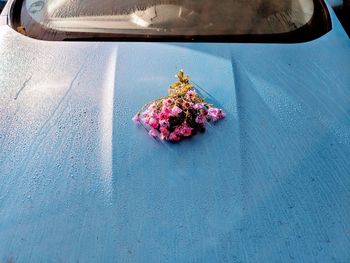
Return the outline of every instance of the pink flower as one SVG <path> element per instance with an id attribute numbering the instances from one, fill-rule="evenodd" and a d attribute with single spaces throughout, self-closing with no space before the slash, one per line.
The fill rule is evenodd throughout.
<path id="1" fill-rule="evenodd" d="M 170 133 L 167 128 L 163 127 L 160 128 L 161 138 L 162 140 L 167 139 L 169 137 Z"/>
<path id="2" fill-rule="evenodd" d="M 186 98 L 192 100 L 196 95 L 197 97 L 197 93 L 193 90 L 191 90 L 187 92 L 185 96 Z"/>
<path id="3" fill-rule="evenodd" d="M 166 114 L 169 115 L 171 114 L 171 109 L 168 107 L 164 106 L 161 111 L 161 112 Z"/>
<path id="4" fill-rule="evenodd" d="M 165 99 L 163 100 L 163 104 L 168 107 L 172 105 L 174 103 L 174 99 L 170 98 Z"/>
<path id="5" fill-rule="evenodd" d="M 227 115 L 221 110 L 220 110 L 217 116 L 220 120 L 221 119 L 225 117 Z"/>
<path id="6" fill-rule="evenodd" d="M 157 109 L 157 108 L 155 103 L 153 103 L 149 105 L 148 110 L 153 111 Z"/>
<path id="7" fill-rule="evenodd" d="M 154 118 L 158 118 L 158 112 L 155 110 L 149 112 L 149 116 Z"/>
<path id="8" fill-rule="evenodd" d="M 190 127 L 186 125 L 183 125 L 182 131 L 182 135 L 186 137 L 191 136 L 193 128 Z"/>
<path id="9" fill-rule="evenodd" d="M 139 113 L 135 115 L 132 119 L 133 122 L 137 123 L 141 121 L 141 119 Z"/>
<path id="10" fill-rule="evenodd" d="M 193 109 L 203 109 L 204 108 L 204 104 L 202 103 L 197 103 L 193 105 Z"/>
<path id="11" fill-rule="evenodd" d="M 193 103 L 188 101 L 184 101 L 182 104 L 183 109 L 187 109 L 193 106 Z"/>
<path id="12" fill-rule="evenodd" d="M 146 117 L 142 118 L 142 121 L 147 124 L 149 124 L 150 117 L 149 119 L 149 117 Z"/>
<path id="13" fill-rule="evenodd" d="M 185 124 L 182 125 L 177 127 L 176 128 L 174 132 L 175 133 L 179 136 L 183 136 L 186 137 L 191 136 L 193 128 L 192 128 Z"/>
<path id="14" fill-rule="evenodd" d="M 159 134 L 159 132 L 158 131 L 154 129 L 150 129 L 149 134 L 149 135 L 153 137 L 157 137 Z"/>
<path id="15" fill-rule="evenodd" d="M 168 120 L 160 120 L 159 123 L 160 126 L 163 127 L 168 127 L 169 123 Z"/>
<path id="16" fill-rule="evenodd" d="M 221 119 L 225 117 L 225 113 L 220 109 L 216 108 L 211 108 L 208 110 L 208 114 L 211 120 L 215 122 L 216 121 Z"/>
<path id="17" fill-rule="evenodd" d="M 157 119 L 153 118 L 150 118 L 148 123 L 151 127 L 156 128 L 158 128 L 159 123 Z"/>
<path id="18" fill-rule="evenodd" d="M 213 108 L 213 107 L 208 110 L 208 115 L 211 116 L 216 116 L 218 113 L 218 109 L 217 108 Z"/>
<path id="19" fill-rule="evenodd" d="M 169 139 L 171 141 L 179 141 L 182 139 L 174 132 L 170 133 L 168 140 Z"/>
<path id="20" fill-rule="evenodd" d="M 158 112 L 155 110 L 147 110 L 149 109 L 145 110 L 142 114 L 144 117 L 148 117 L 149 118 L 153 117 L 154 118 L 158 118 Z"/>
<path id="21" fill-rule="evenodd" d="M 145 117 L 149 117 L 150 113 L 149 115 L 150 111 L 149 110 L 145 110 L 144 113 L 143 111 L 141 115 Z"/>
<path id="22" fill-rule="evenodd" d="M 170 119 L 169 118 L 169 117 L 171 113 L 171 109 L 167 107 L 163 107 L 160 113 L 159 114 L 159 119 L 164 120 Z"/>
<path id="23" fill-rule="evenodd" d="M 169 118 L 169 114 L 164 113 L 166 112 L 161 112 L 159 115 L 159 119 L 162 120 L 167 120 Z"/>
<path id="24" fill-rule="evenodd" d="M 171 114 L 174 116 L 176 116 L 182 112 L 182 109 L 177 106 L 174 106 L 172 109 Z"/>
<path id="25" fill-rule="evenodd" d="M 205 108 L 201 109 L 199 111 L 201 115 L 207 116 L 208 114 L 208 110 Z"/>
<path id="26" fill-rule="evenodd" d="M 206 120 L 206 116 L 202 114 L 201 114 L 197 116 L 195 121 L 199 124 L 205 124 Z"/>

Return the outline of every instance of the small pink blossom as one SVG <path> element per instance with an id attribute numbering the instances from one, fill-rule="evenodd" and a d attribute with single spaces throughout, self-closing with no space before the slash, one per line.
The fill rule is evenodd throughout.
<path id="1" fill-rule="evenodd" d="M 218 110 L 220 109 L 214 108 L 213 107 L 208 110 L 208 115 L 211 116 L 216 116 L 218 114 Z"/>
<path id="2" fill-rule="evenodd" d="M 141 119 L 139 114 L 136 114 L 132 119 L 133 122 L 137 123 L 141 122 Z"/>
<path id="3" fill-rule="evenodd" d="M 166 113 L 162 111 L 161 113 L 160 111 L 159 118 L 161 120 L 167 120 L 169 118 L 169 114 Z"/>
<path id="4" fill-rule="evenodd" d="M 208 112 L 205 108 L 200 110 L 200 114 L 204 115 L 205 116 L 209 115 L 208 114 Z"/>
<path id="5" fill-rule="evenodd" d="M 164 106 L 161 111 L 162 112 L 168 115 L 172 114 L 171 113 L 171 109 L 169 107 L 165 106 Z"/>
<path id="6" fill-rule="evenodd" d="M 152 118 L 150 117 L 154 118 L 158 118 L 158 112 L 155 110 L 147 110 L 145 111 L 141 114 L 145 117 Z"/>
<path id="7" fill-rule="evenodd" d="M 174 99 L 170 98 L 166 98 L 168 99 L 164 99 L 163 102 L 165 105 L 165 106 L 169 107 L 170 106 L 174 103 Z"/>
<path id="8" fill-rule="evenodd" d="M 182 109 L 177 106 L 174 106 L 172 109 L 171 114 L 174 116 L 176 116 L 182 112 Z"/>
<path id="9" fill-rule="evenodd" d="M 181 138 L 174 132 L 170 133 L 168 140 L 169 139 L 171 141 L 175 141 L 176 142 L 181 140 Z"/>
<path id="10" fill-rule="evenodd" d="M 159 117 L 161 120 L 165 120 L 169 119 L 169 117 L 171 113 L 171 109 L 165 106 L 164 106 L 161 111 L 159 115 Z"/>
<path id="11" fill-rule="evenodd" d="M 197 97 L 197 93 L 193 90 L 191 90 L 187 92 L 185 96 L 186 98 L 192 100 L 196 95 Z"/>
<path id="12" fill-rule="evenodd" d="M 192 128 L 185 124 L 182 125 L 177 127 L 174 132 L 179 136 L 183 136 L 186 137 L 191 136 L 193 128 Z"/>
<path id="13" fill-rule="evenodd" d="M 151 127 L 156 128 L 158 128 L 159 123 L 157 119 L 153 118 L 150 118 L 148 123 Z"/>
<path id="14" fill-rule="evenodd" d="M 192 107 L 193 105 L 193 103 L 188 101 L 184 101 L 182 104 L 183 109 L 188 109 Z"/>
<path id="15" fill-rule="evenodd" d="M 206 120 L 206 116 L 202 114 L 201 114 L 197 116 L 195 121 L 197 122 L 195 123 L 201 124 L 205 124 Z"/>
<path id="16" fill-rule="evenodd" d="M 153 103 L 149 105 L 148 110 L 153 111 L 157 109 L 157 108 L 155 103 Z"/>
<path id="17" fill-rule="evenodd" d="M 208 110 L 208 114 L 211 120 L 215 122 L 216 121 L 221 119 L 225 117 L 225 113 L 220 109 L 216 108 L 211 108 Z"/>
<path id="18" fill-rule="evenodd" d="M 155 110 L 153 110 L 149 112 L 149 116 L 153 118 L 158 118 L 159 116 L 158 117 L 158 112 Z"/>
<path id="19" fill-rule="evenodd" d="M 161 127 L 160 130 L 161 135 L 161 139 L 163 139 L 163 140 L 168 138 L 170 134 L 170 133 L 167 128 L 163 127 Z"/>
<path id="20" fill-rule="evenodd" d="M 160 120 L 159 123 L 160 126 L 163 127 L 168 127 L 169 123 L 168 120 Z"/>
<path id="21" fill-rule="evenodd" d="M 159 132 L 155 129 L 150 129 L 149 131 L 149 135 L 153 137 L 157 137 L 159 134 Z"/>
<path id="22" fill-rule="evenodd" d="M 151 115 L 149 113 L 151 112 L 149 110 L 145 110 L 144 113 L 143 111 L 141 115 L 145 117 L 149 117 Z"/>
<path id="23" fill-rule="evenodd" d="M 146 117 L 142 118 L 142 121 L 147 124 L 149 124 L 150 117 L 149 119 L 149 117 Z"/>
<path id="24" fill-rule="evenodd" d="M 193 105 L 193 109 L 203 109 L 204 107 L 204 103 L 197 103 Z"/>
<path id="25" fill-rule="evenodd" d="M 183 136 L 187 137 L 190 136 L 191 136 L 193 128 L 190 127 L 186 125 L 183 125 L 182 132 Z"/>
<path id="26" fill-rule="evenodd" d="M 226 115 L 221 109 L 218 114 L 218 118 L 221 119 L 225 117 Z"/>

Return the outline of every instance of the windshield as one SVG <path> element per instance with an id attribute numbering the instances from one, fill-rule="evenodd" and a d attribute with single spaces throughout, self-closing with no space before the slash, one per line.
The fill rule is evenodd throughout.
<path id="1" fill-rule="evenodd" d="M 34 36 L 50 32 L 60 35 L 59 33 L 92 33 L 96 36 L 106 34 L 117 36 L 145 36 L 149 38 L 155 37 L 178 36 L 192 38 L 204 36 L 219 37 L 246 35 L 272 35 L 293 32 L 309 24 L 316 11 L 314 0 L 218 0 L 108 0 L 25 0 L 22 5 L 21 20 L 27 34 Z M 75 34 L 63 34 L 70 37 Z"/>

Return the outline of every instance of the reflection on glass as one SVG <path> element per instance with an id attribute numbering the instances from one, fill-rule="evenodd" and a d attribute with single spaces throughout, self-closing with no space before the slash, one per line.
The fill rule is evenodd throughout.
<path id="1" fill-rule="evenodd" d="M 126 33 L 131 34 L 135 33 L 177 35 L 216 35 L 249 34 L 269 34 L 290 32 L 305 25 L 312 18 L 314 7 L 312 0 L 233 0 L 224 0 L 220 1 L 214 0 L 132 0 L 128 1 L 120 0 L 39 0 L 26 0 L 25 5 L 26 11 L 34 21 L 46 27 L 61 31 L 68 31 L 114 33 Z"/>

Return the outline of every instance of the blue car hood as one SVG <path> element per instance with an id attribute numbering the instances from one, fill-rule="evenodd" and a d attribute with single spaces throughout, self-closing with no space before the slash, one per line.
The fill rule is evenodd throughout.
<path id="1" fill-rule="evenodd" d="M 0 258 L 12 258 L 20 262 L 79 261 L 147 262 L 242 261 L 274 262 L 289 259 L 301 262 L 312 256 L 316 260 L 349 259 L 349 239 L 346 233 L 350 226 L 350 158 L 350 41 L 333 31 L 320 39 L 304 44 L 182 44 L 160 43 L 94 43 L 48 42 L 29 39 L 3 26 L 0 32 Z M 149 137 L 143 128 L 130 120 L 143 104 L 167 93 L 167 88 L 181 67 L 196 84 L 206 90 L 206 98 L 225 110 L 227 118 L 209 127 L 206 132 L 177 144 L 162 143 Z"/>

